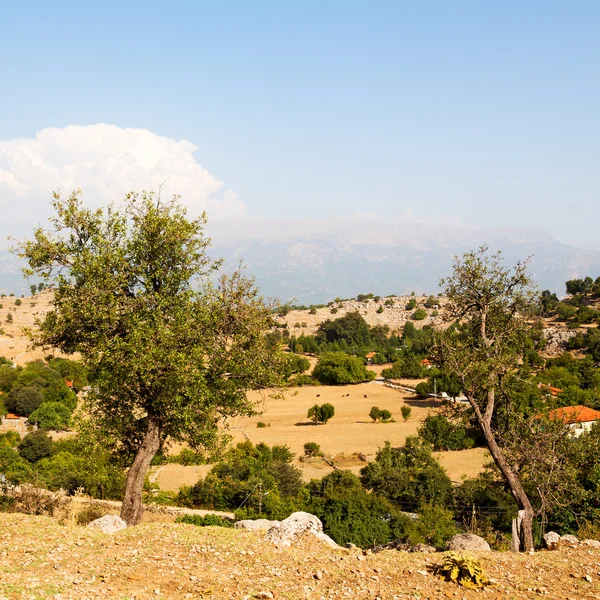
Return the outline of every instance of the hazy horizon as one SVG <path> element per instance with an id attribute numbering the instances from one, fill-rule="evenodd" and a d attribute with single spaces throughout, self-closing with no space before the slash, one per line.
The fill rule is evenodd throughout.
<path id="1" fill-rule="evenodd" d="M 37 2 L 6 6 L 0 27 L 2 55 L 11 58 L 0 65 L 6 93 L 0 96 L 0 247 L 7 248 L 6 236 L 25 237 L 50 214 L 51 191 L 83 187 L 85 200 L 96 205 L 119 200 L 127 191 L 163 187 L 163 194 L 180 193 L 193 214 L 206 209 L 210 221 L 320 220 L 338 225 L 348 218 L 459 227 L 467 229 L 524 228 L 544 231 L 560 242 L 580 248 L 600 250 L 596 227 L 599 217 L 600 80 L 594 74 L 600 61 L 600 6 L 586 2 L 571 6 L 559 2 L 505 3 L 498 5 L 433 3 L 417 6 L 386 2 L 368 6 L 353 2 L 282 4 L 274 2 L 232 3 L 225 7 L 180 1 L 168 5 L 107 2 L 94 7 L 68 2 L 53 5 Z"/>

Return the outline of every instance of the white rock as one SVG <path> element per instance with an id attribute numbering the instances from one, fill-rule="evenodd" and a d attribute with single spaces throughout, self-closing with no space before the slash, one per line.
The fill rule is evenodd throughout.
<path id="1" fill-rule="evenodd" d="M 545 533 L 542 539 L 543 544 L 546 548 L 551 550 L 556 549 L 560 541 L 561 537 L 555 532 L 551 532 Z"/>
<path id="2" fill-rule="evenodd" d="M 600 541 L 591 539 L 586 539 L 581 542 L 581 545 L 590 547 L 595 548 L 600 548 Z"/>
<path id="3" fill-rule="evenodd" d="M 488 543 L 481 537 L 474 534 L 464 533 L 466 534 L 458 534 L 452 537 L 448 542 L 446 546 L 448 550 L 461 550 L 484 551 L 490 551 L 491 549 Z"/>
<path id="4" fill-rule="evenodd" d="M 93 521 L 88 524 L 88 527 L 94 529 L 98 529 L 107 534 L 112 534 L 127 527 L 125 521 L 116 515 L 106 515 Z"/>
<path id="5" fill-rule="evenodd" d="M 577 537 L 573 535 L 569 534 L 564 535 L 560 536 L 560 545 L 566 547 L 574 547 L 579 545 L 579 541 Z"/>
<path id="6" fill-rule="evenodd" d="M 278 546 L 290 546 L 298 535 L 308 533 L 334 547 L 338 545 L 328 536 L 324 533 L 321 521 L 314 515 L 304 512 L 295 512 L 286 519 L 276 524 L 267 531 L 266 539 Z"/>
<path id="7" fill-rule="evenodd" d="M 262 519 L 250 520 L 252 519 L 246 519 L 234 523 L 234 528 L 241 529 L 246 529 L 256 531 L 265 531 L 276 525 L 280 522 L 275 520 Z"/>

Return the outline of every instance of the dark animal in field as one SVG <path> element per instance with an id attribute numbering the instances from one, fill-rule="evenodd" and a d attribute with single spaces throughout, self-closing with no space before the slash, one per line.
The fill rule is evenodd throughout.
<path id="1" fill-rule="evenodd" d="M 317 394 L 316 396 L 317 398 L 320 397 L 320 394 Z"/>
<path id="2" fill-rule="evenodd" d="M 365 400 L 367 397 L 366 393 L 364 396 Z"/>

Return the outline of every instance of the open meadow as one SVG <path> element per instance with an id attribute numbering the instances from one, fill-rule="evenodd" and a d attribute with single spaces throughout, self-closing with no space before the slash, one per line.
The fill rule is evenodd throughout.
<path id="1" fill-rule="evenodd" d="M 253 443 L 286 444 L 296 455 L 294 463 L 302 472 L 304 479 L 321 478 L 333 469 L 322 459 L 299 460 L 304 455 L 303 445 L 308 442 L 317 442 L 327 459 L 332 460 L 337 467 L 357 472 L 369 461 L 373 460 L 378 449 L 388 441 L 394 446 L 401 446 L 408 436 L 416 435 L 423 419 L 437 409 L 438 403 L 433 399 L 422 400 L 406 392 L 375 383 L 343 386 L 308 386 L 289 390 L 283 399 L 270 398 L 267 393 L 251 392 L 263 414 L 254 417 L 231 420 L 227 423 L 233 444 L 248 439 Z M 454 452 L 439 452 L 435 454 L 453 481 L 460 482 L 462 476 L 474 476 L 490 458 L 483 448 Z M 183 484 L 193 484 L 210 469 L 210 465 L 184 467 L 180 465 L 170 464 L 160 468 L 155 478 L 163 490 L 176 490 Z M 335 408 L 335 416 L 325 425 L 315 425 L 306 417 L 308 409 L 316 403 L 320 404 L 331 403 Z M 368 416 L 372 405 L 391 411 L 394 423 L 374 423 Z M 411 407 L 411 417 L 404 423 L 401 414 L 401 406 Z M 174 447 L 171 452 L 177 452 L 181 447 Z M 267 427 L 258 427 L 258 423 L 264 423 Z"/>

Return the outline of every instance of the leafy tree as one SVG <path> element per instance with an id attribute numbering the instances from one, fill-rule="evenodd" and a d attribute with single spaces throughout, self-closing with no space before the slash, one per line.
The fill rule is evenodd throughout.
<path id="1" fill-rule="evenodd" d="M 411 415 L 412 411 L 411 407 L 407 405 L 403 405 L 401 408 L 401 412 L 404 422 L 407 422 Z"/>
<path id="2" fill-rule="evenodd" d="M 8 410 L 22 416 L 28 416 L 37 409 L 43 403 L 44 398 L 38 387 L 33 385 L 21 386 L 14 387 L 6 397 L 5 403 Z"/>
<path id="3" fill-rule="evenodd" d="M 21 306 L 22 304 L 22 303 L 21 299 L 16 299 L 15 302 L 15 306 Z"/>
<path id="4" fill-rule="evenodd" d="M 17 485 L 30 481 L 33 474 L 31 464 L 22 458 L 16 450 L 8 446 L 0 445 L 0 473 L 2 473 L 8 482 Z"/>
<path id="5" fill-rule="evenodd" d="M 532 524 L 534 513 L 532 505 L 518 473 L 518 465 L 509 463 L 498 439 L 498 431 L 494 428 L 493 419 L 498 406 L 511 401 L 507 394 L 507 382 L 518 370 L 530 328 L 524 318 L 536 301 L 531 280 L 526 271 L 526 263 L 519 263 L 512 269 L 504 266 L 500 253 L 489 256 L 485 245 L 477 251 L 467 253 L 455 259 L 453 275 L 442 281 L 448 301 L 446 320 L 452 322 L 459 321 L 465 324 L 460 328 L 452 328 L 439 337 L 439 358 L 445 369 L 459 378 L 468 401 L 473 409 L 491 455 L 502 474 L 519 508 L 523 511 L 522 532 L 522 549 L 533 550 Z"/>
<path id="6" fill-rule="evenodd" d="M 411 315 L 411 319 L 416 320 L 424 320 L 427 316 L 427 312 L 424 308 L 419 308 Z"/>
<path id="7" fill-rule="evenodd" d="M 283 373 L 284 377 L 287 379 L 292 375 L 302 373 L 310 368 L 310 361 L 306 358 L 297 354 L 291 353 L 286 353 L 282 360 L 284 360 Z"/>
<path id="8" fill-rule="evenodd" d="M 68 429 L 71 421 L 71 411 L 64 404 L 57 402 L 45 402 L 29 415 L 28 422 L 36 425 L 45 430 L 54 430 L 59 431 Z"/>
<path id="9" fill-rule="evenodd" d="M 369 417 L 375 422 L 376 422 L 380 419 L 381 415 L 381 409 L 378 408 L 380 407 L 373 406 L 370 411 L 369 413 Z"/>
<path id="10" fill-rule="evenodd" d="M 48 435 L 42 430 L 37 431 L 26 435 L 17 447 L 20 456 L 31 463 L 34 463 L 43 458 L 50 455 L 52 450 L 52 441 Z"/>
<path id="11" fill-rule="evenodd" d="M 436 504 L 443 505 L 451 501 L 452 485 L 450 480 L 443 469 L 433 456 L 431 446 L 424 440 L 414 437 L 408 437 L 403 448 L 392 448 L 388 441 L 377 453 L 376 459 L 361 470 L 361 482 L 365 488 L 383 496 L 407 509 L 411 510 L 418 508 L 419 504 Z"/>
<path id="12" fill-rule="evenodd" d="M 128 524 L 137 524 L 142 517 L 142 485 L 151 460 L 166 440 L 188 441 L 192 447 L 216 444 L 219 420 L 230 415 L 252 414 L 255 410 L 245 392 L 259 386 L 270 387 L 278 382 L 281 359 L 269 346 L 265 337 L 271 323 L 271 314 L 252 283 L 238 271 L 214 285 L 210 280 L 221 265 L 206 254 L 209 241 L 203 234 L 204 217 L 190 221 L 176 198 L 168 202 L 145 192 L 127 194 L 123 208 L 110 207 L 107 211 L 85 209 L 77 192 L 65 199 L 55 194 L 53 203 L 56 213 L 49 230 L 36 229 L 33 240 L 19 244 L 19 255 L 29 263 L 28 275 L 36 274 L 56 284 L 54 306 L 33 338 L 39 344 L 57 348 L 67 353 L 78 351 L 95 384 L 87 397 L 86 411 L 105 434 L 107 442 L 131 455 L 121 515 Z"/>
<path id="13" fill-rule="evenodd" d="M 362 316 L 357 312 L 351 312 L 333 321 L 327 320 L 320 324 L 317 330 L 316 335 L 317 340 L 332 342 L 336 341 L 343 340 L 350 344 L 355 344 L 360 347 L 367 346 L 371 340 L 370 330 L 368 325 Z"/>
<path id="14" fill-rule="evenodd" d="M 334 416 L 335 412 L 334 406 L 329 403 L 324 404 L 320 406 L 316 404 L 309 409 L 307 414 L 307 418 L 311 418 L 315 424 L 326 424 L 328 420 Z"/>
<path id="15" fill-rule="evenodd" d="M 37 291 L 37 286 L 36 284 L 32 284 L 31 286 L 30 284 L 30 291 L 32 296 L 36 296 L 35 295 Z"/>
<path id="16" fill-rule="evenodd" d="M 407 304 L 406 303 L 405 309 L 408 311 L 414 310 L 417 306 L 417 302 L 415 298 L 411 298 Z"/>
<path id="17" fill-rule="evenodd" d="M 313 376 L 320 382 L 327 385 L 340 385 L 365 381 L 370 381 L 376 377 L 375 373 L 365 368 L 363 362 L 360 358 L 350 356 L 343 352 L 330 352 L 321 355 L 313 371 Z"/>

